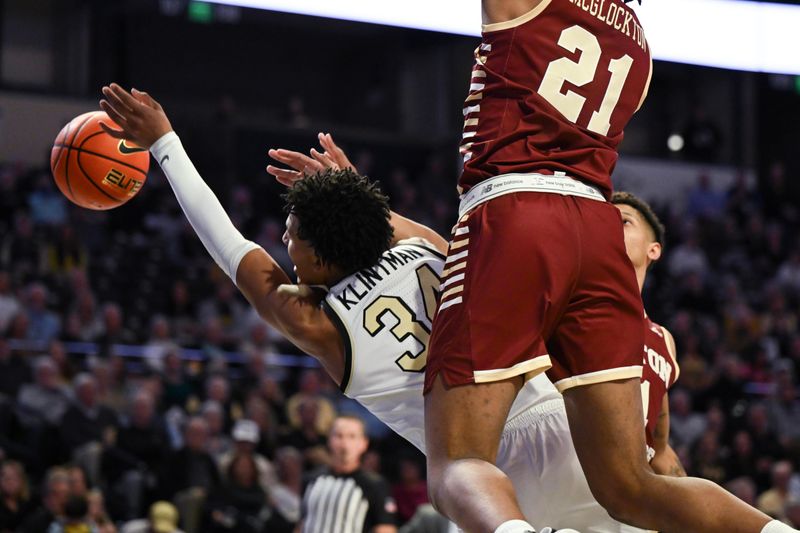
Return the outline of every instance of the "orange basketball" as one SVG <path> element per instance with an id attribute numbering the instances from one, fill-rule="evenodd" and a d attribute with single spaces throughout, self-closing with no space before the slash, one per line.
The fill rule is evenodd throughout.
<path id="1" fill-rule="evenodd" d="M 150 156 L 148 151 L 106 134 L 99 125 L 101 121 L 113 128 L 117 127 L 104 111 L 94 111 L 77 116 L 59 132 L 51 152 L 51 169 L 57 186 L 66 197 L 79 206 L 96 210 L 107 210 L 123 204 L 135 196 L 144 184 L 149 166 Z"/>

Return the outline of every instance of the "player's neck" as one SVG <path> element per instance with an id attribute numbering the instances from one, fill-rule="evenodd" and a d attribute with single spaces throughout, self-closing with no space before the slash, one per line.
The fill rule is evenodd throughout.
<path id="1" fill-rule="evenodd" d="M 334 286 L 344 279 L 347 275 L 342 270 L 335 266 L 330 266 L 325 273 L 325 285 L 330 288 Z"/>
<path id="2" fill-rule="evenodd" d="M 635 271 L 640 294 L 642 292 L 646 277 L 649 265 L 647 264 L 640 267 L 635 267 Z"/>

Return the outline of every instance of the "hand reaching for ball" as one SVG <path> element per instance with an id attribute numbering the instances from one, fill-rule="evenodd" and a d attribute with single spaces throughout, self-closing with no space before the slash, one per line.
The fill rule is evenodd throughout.
<path id="1" fill-rule="evenodd" d="M 166 133 L 172 131 L 172 127 L 160 104 L 147 93 L 132 89 L 130 93 L 117 84 L 113 83 L 102 88 L 102 92 L 105 98 L 100 101 L 100 106 L 120 129 L 113 129 L 104 123 L 100 124 L 104 131 L 109 135 L 115 138 L 128 140 L 143 148 L 147 149 Z"/>

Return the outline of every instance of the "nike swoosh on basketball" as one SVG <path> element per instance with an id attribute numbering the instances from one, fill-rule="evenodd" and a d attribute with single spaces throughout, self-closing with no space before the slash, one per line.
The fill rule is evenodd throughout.
<path id="1" fill-rule="evenodd" d="M 134 147 L 128 146 L 125 142 L 125 140 L 120 140 L 118 147 L 119 151 L 124 154 L 130 154 L 134 153 L 148 151 L 144 148 Z"/>

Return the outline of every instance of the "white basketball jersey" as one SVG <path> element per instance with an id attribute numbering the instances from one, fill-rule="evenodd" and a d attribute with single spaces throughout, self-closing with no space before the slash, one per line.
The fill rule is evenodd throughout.
<path id="1" fill-rule="evenodd" d="M 342 393 L 359 402 L 386 425 L 425 453 L 423 386 L 428 343 L 439 292 L 439 278 L 446 258 L 424 239 L 408 239 L 387 250 L 376 265 L 347 277 L 331 288 L 323 303 L 325 310 L 343 337 L 345 348 L 345 368 L 341 386 Z M 551 383 L 542 375 L 526 383 L 508 415 L 512 418 L 530 406 L 547 399 L 560 397 Z"/>

